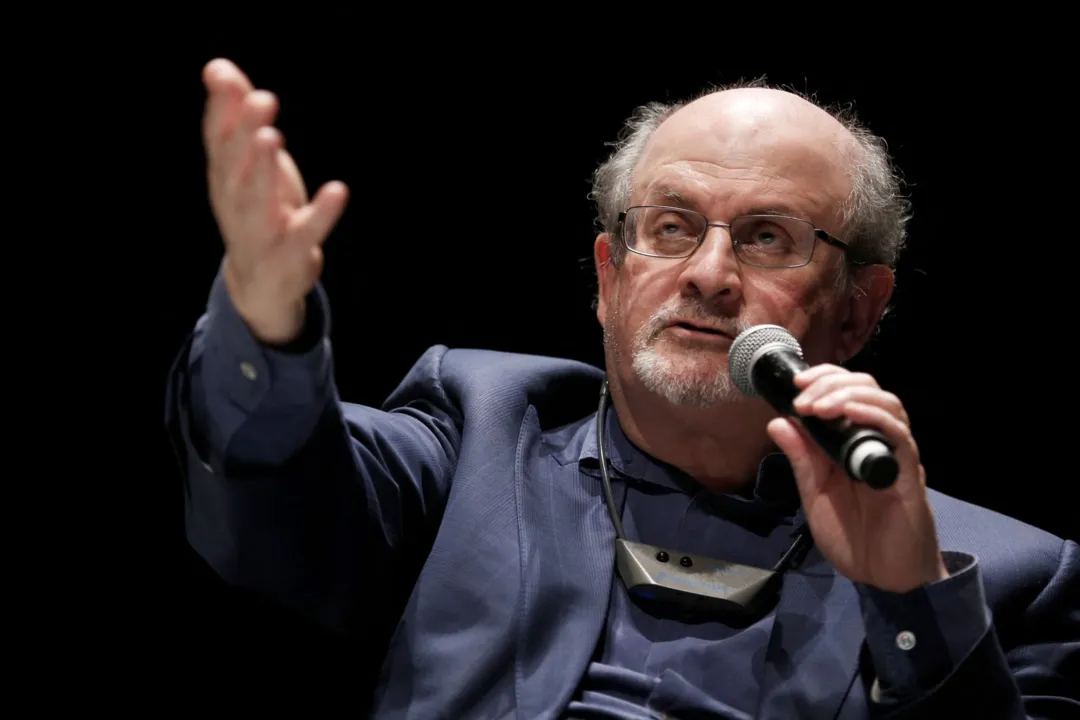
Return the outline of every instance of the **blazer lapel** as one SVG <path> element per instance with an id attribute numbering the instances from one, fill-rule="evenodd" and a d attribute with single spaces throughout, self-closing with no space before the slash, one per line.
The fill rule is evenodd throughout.
<path id="1" fill-rule="evenodd" d="M 800 570 L 785 575 L 771 635 L 767 646 L 757 718 L 834 718 L 848 694 L 858 669 L 859 655 L 864 636 L 857 593 L 852 583 L 835 571 L 815 547 L 809 553 Z"/>
<path id="2" fill-rule="evenodd" d="M 535 408 L 529 407 L 520 432 L 516 460 L 516 488 L 522 574 L 522 591 L 516 667 L 517 711 L 520 719 L 556 718 L 570 700 L 592 656 L 605 622 L 613 577 L 615 533 L 602 496 L 601 483 L 581 472 L 576 461 L 562 465 L 548 453 L 540 452 L 541 433 Z M 623 494 L 616 486 L 616 504 L 621 507 Z"/>

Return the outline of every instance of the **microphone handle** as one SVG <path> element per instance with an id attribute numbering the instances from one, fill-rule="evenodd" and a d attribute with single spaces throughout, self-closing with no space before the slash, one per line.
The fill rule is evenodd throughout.
<path id="1" fill-rule="evenodd" d="M 891 444 L 884 435 L 875 429 L 854 424 L 845 418 L 825 419 L 814 416 L 803 416 L 795 413 L 792 403 L 801 391 L 794 383 L 793 377 L 810 366 L 796 353 L 786 346 L 765 351 L 753 362 L 751 378 L 756 392 L 770 403 L 778 412 L 797 419 L 822 449 L 847 472 L 852 479 L 878 489 L 890 487 L 896 479 L 898 466 L 892 454 Z M 858 447 L 872 440 L 874 445 L 865 447 L 857 453 Z"/>

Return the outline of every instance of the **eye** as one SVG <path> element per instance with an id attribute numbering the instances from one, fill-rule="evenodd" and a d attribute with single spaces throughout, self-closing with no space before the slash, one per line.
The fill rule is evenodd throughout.
<path id="1" fill-rule="evenodd" d="M 654 231 L 660 233 L 670 235 L 681 235 L 687 233 L 689 224 L 684 216 L 675 213 L 667 212 L 662 215 L 654 221 Z"/>
<path id="2" fill-rule="evenodd" d="M 779 222 L 770 219 L 756 218 L 739 229 L 739 242 L 748 249 L 753 249 L 761 251 L 776 251 L 789 249 L 793 246 L 794 240 L 792 233 Z"/>

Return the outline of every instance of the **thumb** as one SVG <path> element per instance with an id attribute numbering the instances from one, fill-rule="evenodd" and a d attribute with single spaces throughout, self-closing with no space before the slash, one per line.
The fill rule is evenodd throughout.
<path id="1" fill-rule="evenodd" d="M 331 181 L 322 186 L 310 203 L 294 212 L 290 221 L 290 230 L 302 245 L 309 246 L 323 243 L 344 211 L 348 196 L 348 188 L 341 181 Z"/>
<path id="2" fill-rule="evenodd" d="M 778 417 L 769 422 L 767 429 L 768 434 L 790 461 L 801 494 L 808 492 L 818 493 L 824 490 L 823 486 L 830 474 L 832 462 L 818 446 L 797 421 L 782 417 Z"/>

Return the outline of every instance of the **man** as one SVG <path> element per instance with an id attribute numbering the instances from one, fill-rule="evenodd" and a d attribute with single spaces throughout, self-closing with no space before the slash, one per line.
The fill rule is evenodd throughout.
<path id="1" fill-rule="evenodd" d="M 1077 708 L 1078 547 L 1034 528 L 928 490 L 902 402 L 867 377 L 840 367 L 866 344 L 889 300 L 907 210 L 880 142 L 793 94 L 756 86 L 711 93 L 677 110 L 648 109 L 636 116 L 623 143 L 597 174 L 595 195 L 604 225 L 594 249 L 612 411 L 599 418 L 594 408 L 603 374 L 571 361 L 434 347 L 421 358 L 381 410 L 339 402 L 330 367 L 327 302 L 317 283 L 322 259 L 319 248 L 345 206 L 346 189 L 330 182 L 311 201 L 273 123 L 277 104 L 228 61 L 216 60 L 204 70 L 209 94 L 205 123 L 211 202 L 225 242 L 225 257 L 205 315 L 181 353 L 170 381 L 167 417 L 186 473 L 191 544 L 226 581 L 259 590 L 334 627 L 351 627 L 369 617 L 396 630 L 373 645 L 384 659 L 373 711 L 386 717 L 823 717 L 1063 717 Z M 879 491 L 851 481 L 794 423 L 734 389 L 725 367 L 738 330 L 761 323 L 782 325 L 798 339 L 812 368 L 798 376 L 800 413 L 873 425 L 893 443 L 901 471 L 893 487 Z M 604 470 L 626 539 L 745 565 L 771 568 L 806 536 L 814 546 L 785 572 L 776 602 L 750 618 L 688 617 L 631 595 L 615 568 L 616 527 L 605 503 Z"/>

